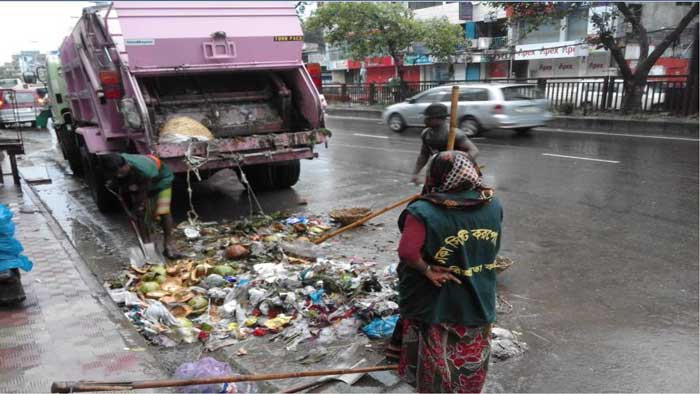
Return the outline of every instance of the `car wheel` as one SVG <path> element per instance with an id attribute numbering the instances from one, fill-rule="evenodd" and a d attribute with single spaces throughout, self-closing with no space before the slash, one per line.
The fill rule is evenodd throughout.
<path id="1" fill-rule="evenodd" d="M 388 125 L 391 130 L 398 133 L 403 131 L 406 127 L 405 121 L 404 120 L 400 114 L 396 113 L 395 113 L 391 115 L 390 116 L 388 120 Z"/>
<path id="2" fill-rule="evenodd" d="M 477 136 L 480 132 L 480 125 L 476 119 L 469 117 L 470 118 L 465 118 L 459 123 L 459 127 L 469 138 Z"/>

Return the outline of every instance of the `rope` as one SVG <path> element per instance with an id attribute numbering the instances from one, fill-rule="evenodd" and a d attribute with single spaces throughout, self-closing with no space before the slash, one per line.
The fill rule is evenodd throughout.
<path id="1" fill-rule="evenodd" d="M 205 150 L 206 156 L 202 157 L 193 155 L 192 152 L 193 141 L 190 142 L 186 151 L 184 160 L 187 167 L 187 174 L 186 176 L 189 205 L 189 209 L 187 213 L 188 222 L 194 226 L 199 219 L 199 216 L 196 212 L 192 199 L 193 192 L 191 182 L 191 173 L 194 173 L 198 181 L 201 181 L 201 177 L 199 173 L 199 168 L 208 162 L 209 158 L 209 144 L 205 144 Z"/>
<path id="2" fill-rule="evenodd" d="M 193 141 L 190 142 L 186 151 L 184 160 L 187 167 L 187 173 L 186 177 L 189 203 L 189 208 L 187 215 L 189 224 L 194 226 L 199 219 L 199 215 L 196 213 L 192 199 L 193 192 L 191 184 L 191 173 L 194 173 L 198 181 L 202 181 L 199 172 L 199 168 L 206 164 L 210 158 L 209 144 L 207 143 L 205 147 L 206 157 L 196 156 L 192 154 Z M 241 176 L 241 182 L 246 186 L 250 211 L 250 217 L 254 216 L 253 204 L 254 202 L 259 213 L 264 214 L 262 207 L 241 166 L 241 158 L 237 156 L 233 159 L 240 172 Z"/>
<path id="3" fill-rule="evenodd" d="M 259 212 L 264 215 L 264 212 L 254 192 L 252 187 L 249 183 L 245 174 L 240 164 L 240 160 L 236 160 L 236 164 L 240 172 L 241 176 L 241 181 L 246 187 L 248 196 L 250 212 L 250 217 L 254 216 L 253 207 L 253 199 L 255 203 Z"/>

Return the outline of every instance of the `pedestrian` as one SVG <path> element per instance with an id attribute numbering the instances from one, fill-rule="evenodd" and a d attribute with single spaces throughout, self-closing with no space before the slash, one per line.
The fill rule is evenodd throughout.
<path id="1" fill-rule="evenodd" d="M 437 153 L 447 150 L 447 145 L 450 125 L 448 121 L 449 114 L 447 106 L 439 103 L 432 103 L 424 110 L 424 120 L 426 127 L 421 134 L 422 146 L 416 162 L 413 174 L 412 181 L 417 184 L 419 179 L 419 173 L 431 157 Z M 455 139 L 454 149 L 460 151 L 466 152 L 470 157 L 473 162 L 478 155 L 479 151 L 475 144 L 469 139 L 463 131 L 457 129 Z"/>
<path id="2" fill-rule="evenodd" d="M 448 392 L 477 393 L 481 391 L 485 381 L 490 355 L 490 330 L 495 318 L 496 282 L 495 259 L 501 243 L 502 208 L 492 189 L 483 185 L 481 177 L 468 154 L 458 151 L 446 151 L 436 155 L 430 162 L 421 196 L 407 207 L 400 217 L 399 226 L 402 232 L 398 250 L 400 261 L 397 270 L 399 278 L 399 307 L 402 318 L 401 327 L 399 373 L 407 382 L 416 386 L 418 392 Z"/>
<path id="3" fill-rule="evenodd" d="M 161 160 L 152 155 L 129 154 L 123 153 L 110 153 L 101 156 L 101 164 L 107 175 L 120 186 L 120 190 L 126 190 L 131 199 L 131 205 L 134 209 L 138 219 L 143 221 L 141 225 L 146 242 L 150 242 L 150 234 L 147 223 L 151 218 L 160 220 L 164 236 L 163 254 L 170 259 L 176 259 L 182 257 L 175 246 L 172 234 L 174 225 L 171 213 L 172 183 L 175 176 Z"/>

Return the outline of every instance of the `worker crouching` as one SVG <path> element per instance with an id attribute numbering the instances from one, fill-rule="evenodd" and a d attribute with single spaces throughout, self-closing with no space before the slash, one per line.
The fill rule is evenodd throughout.
<path id="1" fill-rule="evenodd" d="M 150 242 L 150 224 L 152 219 L 159 219 L 164 235 L 163 254 L 170 259 L 175 259 L 183 257 L 176 248 L 172 237 L 172 233 L 174 225 L 171 210 L 173 173 L 156 157 L 152 155 L 146 155 L 119 153 L 112 153 L 101 156 L 101 163 L 106 176 L 110 178 L 108 183 L 116 185 L 119 189 L 120 194 L 127 194 L 138 219 L 140 231 L 146 242 Z"/>

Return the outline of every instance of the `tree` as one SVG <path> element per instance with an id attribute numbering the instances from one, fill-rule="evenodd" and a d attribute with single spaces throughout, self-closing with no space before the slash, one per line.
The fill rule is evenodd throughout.
<path id="1" fill-rule="evenodd" d="M 449 63 L 450 80 L 454 75 L 454 65 L 456 56 L 465 48 L 465 38 L 461 27 L 455 24 L 451 24 L 445 17 L 429 19 L 421 22 L 420 40 L 423 45 L 435 59 L 442 63 Z"/>
<path id="2" fill-rule="evenodd" d="M 597 12 L 592 15 L 591 20 L 597 31 L 595 35 L 588 37 L 588 43 L 602 47 L 609 51 L 618 68 L 623 79 L 624 91 L 622 107 L 624 113 L 641 110 L 642 99 L 649 72 L 656 62 L 671 44 L 676 41 L 684 30 L 694 18 L 698 16 L 699 4 L 695 3 L 678 23 L 655 47 L 653 51 L 649 54 L 649 35 L 647 29 L 643 26 L 639 9 L 622 2 L 614 2 L 611 11 Z M 509 19 L 511 25 L 525 22 L 528 26 L 525 35 L 543 24 L 552 23 L 557 23 L 563 18 L 574 13 L 591 7 L 595 3 L 587 2 L 521 2 L 517 3 L 501 2 L 491 2 L 492 6 L 512 10 L 512 15 Z M 638 41 L 640 50 L 639 59 L 634 70 L 630 67 L 625 58 L 623 37 L 628 41 Z M 618 31 L 619 21 L 625 22 L 631 26 L 631 32 L 625 37 Z"/>
<path id="3" fill-rule="evenodd" d="M 333 45 L 347 45 L 351 57 L 357 61 L 369 57 L 389 55 L 393 58 L 396 78 L 400 78 L 400 67 L 403 62 L 403 58 L 411 44 L 419 38 L 420 32 L 420 24 L 413 19 L 412 11 L 400 4 L 384 2 L 328 2 L 316 10 L 308 20 L 306 25 L 310 30 L 323 29 L 325 41 Z"/>

